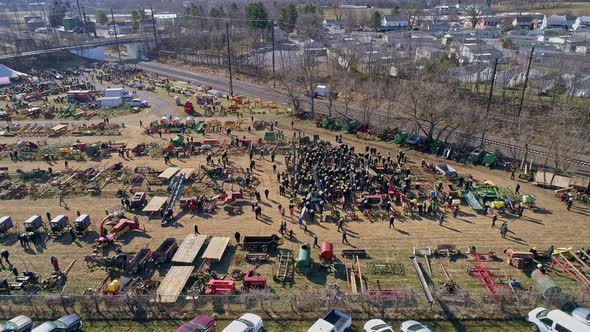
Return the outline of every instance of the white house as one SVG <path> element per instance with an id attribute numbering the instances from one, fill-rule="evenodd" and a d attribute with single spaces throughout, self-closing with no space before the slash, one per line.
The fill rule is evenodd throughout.
<path id="1" fill-rule="evenodd" d="M 541 27 L 541 29 L 558 28 L 567 28 L 567 19 L 566 15 L 553 15 L 549 16 L 545 15 L 542 22 Z"/>
<path id="2" fill-rule="evenodd" d="M 399 29 L 406 29 L 409 27 L 409 23 L 408 19 L 399 15 L 383 15 L 381 22 L 381 26 L 386 30 Z"/>
<path id="3" fill-rule="evenodd" d="M 489 63 L 493 62 L 495 58 L 501 58 L 502 53 L 491 45 L 483 44 L 465 44 L 461 49 L 461 56 L 460 62 L 462 62 L 461 60 L 465 60 L 465 62 L 472 63 Z"/>
<path id="4" fill-rule="evenodd" d="M 575 30 L 577 30 L 585 28 L 590 28 L 590 16 L 579 16 L 575 21 L 572 27 Z"/>
<path id="5" fill-rule="evenodd" d="M 343 29 L 343 27 L 344 25 L 342 21 L 336 20 L 324 20 L 322 24 L 324 28 L 329 29 Z"/>

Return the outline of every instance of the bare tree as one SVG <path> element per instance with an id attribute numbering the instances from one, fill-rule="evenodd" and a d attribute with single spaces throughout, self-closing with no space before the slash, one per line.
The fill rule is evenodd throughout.
<path id="1" fill-rule="evenodd" d="M 300 98 L 302 93 L 302 89 L 299 80 L 300 73 L 299 68 L 303 65 L 303 61 L 300 56 L 295 56 L 293 52 L 281 52 L 279 54 L 279 61 L 281 70 L 278 76 L 279 81 L 282 87 L 287 93 L 291 101 L 295 113 L 299 111 L 301 107 L 301 102 Z"/>
<path id="2" fill-rule="evenodd" d="M 468 108 L 463 96 L 452 88 L 442 84 L 438 84 L 420 81 L 409 81 L 405 86 L 404 90 L 398 99 L 399 103 L 405 108 L 405 113 L 413 120 L 416 130 L 425 136 L 427 140 L 431 141 L 440 139 L 443 134 L 448 137 L 463 125 L 465 119 L 464 115 Z"/>

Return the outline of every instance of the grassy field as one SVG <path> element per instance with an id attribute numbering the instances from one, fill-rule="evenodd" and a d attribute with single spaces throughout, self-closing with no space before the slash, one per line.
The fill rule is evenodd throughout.
<path id="1" fill-rule="evenodd" d="M 521 8 L 516 9 L 512 6 L 506 5 L 493 5 L 493 10 L 498 11 L 524 11 L 531 12 L 529 11 L 539 12 L 545 14 L 565 14 L 577 16 L 586 15 L 590 15 L 590 2 L 564 2 L 553 6 L 549 3 L 544 3 L 530 4 Z"/>
<path id="2" fill-rule="evenodd" d="M 375 11 L 379 11 L 383 15 L 390 15 L 392 10 L 387 8 L 366 8 L 364 9 L 341 9 L 342 17 L 345 18 L 351 15 L 357 18 L 367 18 Z M 338 12 L 334 9 L 329 8 L 324 10 L 324 19 L 335 19 Z"/>
<path id="3" fill-rule="evenodd" d="M 530 4 L 516 9 L 512 6 L 508 5 L 496 4 L 491 8 L 496 12 L 539 12 L 545 14 L 565 14 L 577 16 L 584 15 L 590 15 L 590 2 L 564 2 L 554 6 L 549 3 L 542 4 L 538 3 L 534 4 Z M 386 14 L 387 15 L 391 14 L 391 8 L 366 8 L 364 9 L 342 9 L 342 15 L 344 18 L 351 14 L 358 18 L 364 17 L 368 17 L 375 11 L 379 11 L 382 15 Z M 329 19 L 335 19 L 337 10 L 330 8 L 324 10 L 324 18 Z"/>
<path id="4" fill-rule="evenodd" d="M 492 332 L 509 331 L 513 332 L 528 331 L 528 326 L 522 321 L 496 321 L 492 322 L 486 321 L 429 321 L 424 323 L 434 331 L 441 332 L 462 331 L 485 332 Z M 128 322 L 104 323 L 90 323 L 85 325 L 84 332 L 149 332 L 172 331 L 183 322 L 169 321 L 159 321 L 157 322 L 142 323 Z M 314 321 L 291 321 L 287 322 L 265 321 L 264 324 L 268 332 L 282 331 L 287 332 L 304 331 L 312 325 Z M 362 323 L 354 323 L 348 331 L 354 332 L 358 332 L 362 331 Z M 232 321 L 217 320 L 217 330 L 219 331 Z M 396 321 L 394 322 L 389 322 L 395 329 L 399 329 L 400 322 Z"/>

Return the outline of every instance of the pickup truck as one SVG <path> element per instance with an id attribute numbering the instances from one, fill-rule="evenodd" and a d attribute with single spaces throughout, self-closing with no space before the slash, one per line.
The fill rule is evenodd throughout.
<path id="1" fill-rule="evenodd" d="M 324 317 L 317 320 L 308 330 L 308 332 L 342 332 L 347 330 L 351 326 L 352 320 L 350 316 L 342 312 L 335 309 L 331 309 Z"/>
<path id="2" fill-rule="evenodd" d="M 235 320 L 226 327 L 224 328 L 222 332 L 260 332 L 264 330 L 263 322 L 260 316 L 251 313 L 247 313 L 242 315 L 239 319 Z"/>
<path id="3" fill-rule="evenodd" d="M 147 101 L 146 100 L 134 99 L 129 102 L 128 103 L 129 106 L 136 107 L 148 107 L 149 105 Z"/>

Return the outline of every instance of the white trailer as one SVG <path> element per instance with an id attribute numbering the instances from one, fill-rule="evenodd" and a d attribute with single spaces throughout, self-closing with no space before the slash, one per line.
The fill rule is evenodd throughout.
<path id="1" fill-rule="evenodd" d="M 122 88 L 109 88 L 104 90 L 104 97 L 119 97 L 123 99 L 129 98 L 133 97 L 131 95 L 126 89 Z"/>
<path id="2" fill-rule="evenodd" d="M 103 108 L 115 108 L 120 107 L 123 103 L 123 99 L 120 97 L 101 97 L 103 98 L 98 98 L 97 101 L 100 107 Z"/>

